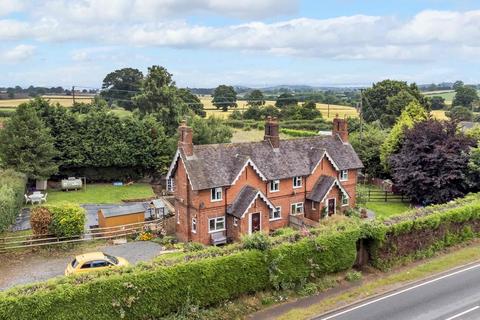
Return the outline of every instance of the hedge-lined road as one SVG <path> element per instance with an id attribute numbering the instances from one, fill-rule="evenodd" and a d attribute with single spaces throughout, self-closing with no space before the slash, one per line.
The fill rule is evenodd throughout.
<path id="1" fill-rule="evenodd" d="M 475 264 L 443 274 L 433 279 L 399 289 L 393 292 L 380 296 L 371 299 L 335 312 L 314 318 L 318 320 L 409 320 L 417 319 L 422 320 L 455 320 L 480 319 L 480 264 Z"/>
<path id="2" fill-rule="evenodd" d="M 23 256 L 19 259 L 7 261 L 0 259 L 0 291 L 16 285 L 29 283 L 46 280 L 63 274 L 67 265 L 73 258 L 73 256 L 65 256 L 56 258 L 52 258 L 31 254 L 33 255 Z M 142 261 L 147 261 L 159 255 L 162 249 L 161 246 L 155 243 L 146 241 L 136 241 L 120 245 L 100 247 L 88 251 L 101 251 L 112 255 L 124 257 L 132 264 Z"/>

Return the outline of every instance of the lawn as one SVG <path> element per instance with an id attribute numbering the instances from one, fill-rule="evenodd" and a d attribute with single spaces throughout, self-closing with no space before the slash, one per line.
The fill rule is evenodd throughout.
<path id="1" fill-rule="evenodd" d="M 154 196 L 153 190 L 149 184 L 138 183 L 128 186 L 114 186 L 110 184 L 87 184 L 86 191 L 82 190 L 76 191 L 70 191 L 48 190 L 48 204 L 57 204 L 63 202 L 70 202 L 80 204 L 85 204 L 89 203 L 96 204 L 100 204 L 121 203 L 122 200 L 148 198 Z"/>
<path id="2" fill-rule="evenodd" d="M 362 206 L 374 212 L 377 219 L 378 218 L 386 218 L 395 215 L 400 214 L 407 211 L 411 208 L 410 204 L 406 202 L 393 201 L 387 202 L 377 200 L 375 201 L 368 201 Z M 380 188 L 376 186 L 372 186 L 358 185 L 358 193 L 364 194 L 368 193 L 369 188 L 380 190 Z"/>

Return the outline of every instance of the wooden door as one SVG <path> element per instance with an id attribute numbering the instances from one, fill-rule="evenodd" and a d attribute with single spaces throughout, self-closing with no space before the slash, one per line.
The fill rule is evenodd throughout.
<path id="1" fill-rule="evenodd" d="M 251 216 L 251 233 L 256 232 L 261 230 L 261 220 L 260 213 L 256 212 L 258 213 L 252 213 Z"/>
<path id="2" fill-rule="evenodd" d="M 334 198 L 330 199 L 328 199 L 328 215 L 330 216 L 334 214 L 335 212 L 335 208 L 336 202 Z"/>

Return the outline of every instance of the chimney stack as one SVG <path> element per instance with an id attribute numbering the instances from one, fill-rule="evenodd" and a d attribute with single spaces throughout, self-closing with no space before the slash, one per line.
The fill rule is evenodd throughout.
<path id="1" fill-rule="evenodd" d="M 182 148 L 186 156 L 192 156 L 193 154 L 193 131 L 191 127 L 188 127 L 185 120 L 183 120 L 178 128 L 178 136 L 179 134 L 178 143 L 178 148 Z"/>
<path id="2" fill-rule="evenodd" d="M 279 124 L 277 118 L 268 116 L 266 120 L 265 127 L 264 141 L 269 141 L 273 148 L 279 148 L 280 141 L 279 136 Z"/>
<path id="3" fill-rule="evenodd" d="M 344 143 L 348 143 L 348 124 L 346 119 L 342 119 L 338 117 L 338 113 L 333 120 L 333 125 L 332 134 L 333 136 L 338 135 Z"/>

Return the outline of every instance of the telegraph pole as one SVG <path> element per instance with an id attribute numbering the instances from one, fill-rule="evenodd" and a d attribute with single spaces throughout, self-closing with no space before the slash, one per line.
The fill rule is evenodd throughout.
<path id="1" fill-rule="evenodd" d="M 360 91 L 360 102 L 359 107 L 360 125 L 360 140 L 362 143 L 363 139 L 363 90 L 365 89 L 361 88 Z"/>
<path id="2" fill-rule="evenodd" d="M 71 106 L 75 106 L 75 86 L 72 86 L 72 95 L 73 105 Z"/>

